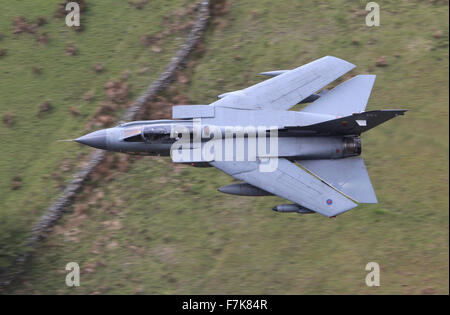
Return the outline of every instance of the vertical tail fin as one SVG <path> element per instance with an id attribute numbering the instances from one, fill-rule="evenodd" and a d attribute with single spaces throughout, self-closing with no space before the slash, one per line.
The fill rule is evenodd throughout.
<path id="1" fill-rule="evenodd" d="M 360 203 L 376 203 L 378 202 L 368 174 L 363 159 L 360 157 L 353 157 L 355 158 L 350 158 L 330 160 L 300 160 L 296 162 L 334 188 L 345 195 Z"/>

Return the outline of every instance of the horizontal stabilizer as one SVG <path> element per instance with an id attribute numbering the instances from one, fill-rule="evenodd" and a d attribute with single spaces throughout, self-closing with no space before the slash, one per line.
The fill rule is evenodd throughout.
<path id="1" fill-rule="evenodd" d="M 328 160 L 300 160 L 296 162 L 309 171 L 340 192 L 358 202 L 363 203 L 377 203 L 377 199 L 368 174 L 363 159 L 360 157 L 351 158 Z"/>
<path id="2" fill-rule="evenodd" d="M 346 116 L 355 113 L 359 113 L 365 110 L 376 76 L 374 75 L 358 75 L 344 82 L 324 95 L 319 99 L 303 109 L 302 112 L 307 112 L 321 114 L 327 114 L 339 116 Z"/>
<path id="3" fill-rule="evenodd" d="M 314 136 L 352 135 L 358 135 L 371 129 L 399 115 L 403 115 L 407 110 L 377 110 L 360 113 L 340 118 L 306 126 L 289 126 L 280 130 L 283 132 L 288 132 L 293 135 Z"/>

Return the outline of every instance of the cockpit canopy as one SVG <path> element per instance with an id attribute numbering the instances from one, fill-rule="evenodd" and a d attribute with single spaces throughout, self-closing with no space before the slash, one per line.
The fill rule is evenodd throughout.
<path id="1" fill-rule="evenodd" d="M 143 129 L 142 134 L 142 138 L 143 138 L 145 142 L 161 142 L 166 143 L 171 141 L 170 135 L 171 129 L 170 131 L 170 126 L 145 126 Z"/>
<path id="2" fill-rule="evenodd" d="M 162 143 L 167 143 L 173 141 L 170 137 L 170 126 L 155 125 L 145 126 L 139 125 L 141 126 L 131 126 L 125 129 L 123 135 L 124 135 L 123 140 L 127 142 L 136 142 L 155 143 L 153 142 Z"/>

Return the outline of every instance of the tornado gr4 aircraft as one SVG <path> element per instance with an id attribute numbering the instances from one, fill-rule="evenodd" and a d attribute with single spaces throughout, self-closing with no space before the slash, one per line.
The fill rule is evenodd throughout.
<path id="1" fill-rule="evenodd" d="M 209 105 L 187 105 L 173 106 L 173 120 L 139 121 L 125 123 L 113 128 L 96 131 L 79 138 L 74 141 L 100 149 L 127 153 L 171 156 L 174 163 L 184 163 L 199 167 L 212 166 L 241 181 L 218 189 L 222 192 L 237 195 L 252 196 L 277 195 L 293 203 L 275 206 L 274 210 L 280 212 L 312 213 L 316 212 L 328 217 L 333 217 L 357 206 L 355 202 L 362 203 L 378 203 L 364 163 L 361 157 L 361 134 L 398 115 L 403 115 L 406 110 L 365 110 L 375 79 L 375 75 L 357 75 L 329 91 L 317 92 L 356 66 L 337 57 L 327 56 L 292 70 L 280 70 L 261 73 L 271 78 L 245 89 L 219 95 L 219 99 Z M 310 103 L 300 111 L 287 111 L 298 103 Z"/>

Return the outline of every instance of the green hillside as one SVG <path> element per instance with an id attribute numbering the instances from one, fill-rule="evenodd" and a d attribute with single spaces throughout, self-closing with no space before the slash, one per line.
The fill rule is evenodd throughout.
<path id="1" fill-rule="evenodd" d="M 448 132 L 449 121 L 448 6 L 448 1 L 380 1 L 381 26 L 370 28 L 365 25 L 364 3 L 357 1 L 302 1 L 230 0 L 225 7 L 215 12 L 204 40 L 179 80 L 152 104 L 148 119 L 170 114 L 170 104 L 183 100 L 195 104 L 209 104 L 220 94 L 248 86 L 261 80 L 257 73 L 270 70 L 292 68 L 326 55 L 338 56 L 359 66 L 351 74 L 372 73 L 378 75 L 367 109 L 405 108 L 409 110 L 404 117 L 397 118 L 363 135 L 363 153 L 379 202 L 375 205 L 363 205 L 332 220 L 319 215 L 278 214 L 269 209 L 285 201 L 276 197 L 237 197 L 217 193 L 217 188 L 233 181 L 230 177 L 212 168 L 202 169 L 172 164 L 168 158 L 143 157 L 139 158 L 110 153 L 106 166 L 92 178 L 73 206 L 38 249 L 22 277 L 8 290 L 13 293 L 246 294 L 449 294 Z M 157 53 L 139 43 L 141 35 L 162 32 L 164 15 L 174 11 L 187 1 L 151 1 L 140 11 L 126 3 L 98 0 L 88 2 L 85 31 L 77 33 L 63 25 L 63 21 L 53 17 L 42 28 L 54 39 L 42 48 L 29 34 L 11 35 L 13 17 L 23 14 L 28 20 L 52 15 L 55 6 L 33 1 L 6 5 L 0 24 L 0 32 L 6 35 L 0 43 L 8 52 L 0 61 L 0 114 L 12 113 L 17 124 L 1 127 L 4 157 L 0 161 L 0 251 L 2 265 L 6 265 L 31 227 L 75 168 L 81 155 L 92 151 L 75 144 L 55 143 L 55 139 L 70 138 L 85 132 L 87 123 L 105 99 L 103 86 L 108 80 L 119 78 L 126 69 L 131 69 L 132 100 L 165 66 L 180 43 L 179 35 L 174 34 L 165 39 L 162 52 Z M 65 287 L 65 264 L 78 261 L 82 270 L 80 288 Z M 365 285 L 365 265 L 372 260 L 381 265 L 381 287 L 370 288 Z M 50 98 L 55 109 L 38 117 L 39 104 Z M 79 55 L 65 56 L 67 42 L 79 47 Z M 92 103 L 84 101 L 82 95 L 93 88 L 98 96 Z M 104 62 L 105 71 L 97 75 L 91 68 L 97 62 Z M 39 63 L 43 73 L 36 79 L 30 69 Z M 19 189 L 10 190 L 18 173 L 23 183 Z M 76 106 L 82 114 L 75 116 L 70 113 L 69 106 Z M 60 173 L 63 162 L 71 165 L 70 171 Z M 136 73 L 145 65 L 152 70 L 140 75 Z M 58 173 L 63 179 L 55 179 L 52 173 Z"/>
<path id="2" fill-rule="evenodd" d="M 78 32 L 66 26 L 64 19 L 53 16 L 58 7 L 56 2 L 29 0 L 3 3 L 0 13 L 0 49 L 7 52 L 0 59 L 0 114 L 3 121 L 0 125 L 2 144 L 2 157 L 0 161 L 0 268 L 8 266 L 13 256 L 23 249 L 23 243 L 33 224 L 64 186 L 65 182 L 78 166 L 78 162 L 89 150 L 76 145 L 57 142 L 58 139 L 71 139 L 99 126 L 92 123 L 97 110 L 106 104 L 110 105 L 104 86 L 108 81 L 121 79 L 127 70 L 130 76 L 125 82 L 129 90 L 124 104 L 115 105 L 116 111 L 113 116 L 118 117 L 128 102 L 133 100 L 163 69 L 177 49 L 185 32 L 172 32 L 157 46 L 162 52 L 155 52 L 153 48 L 142 44 L 141 37 L 159 34 L 165 30 L 163 20 L 189 1 L 151 2 L 139 11 L 126 3 L 120 4 L 106 0 L 90 1 L 81 15 L 83 31 Z M 23 29 L 31 29 L 17 34 L 14 20 L 24 16 Z M 66 50 L 69 45 L 76 48 L 75 55 L 67 55 Z M 33 25 L 41 17 L 48 22 L 38 27 Z M 102 65 L 103 70 L 99 72 L 94 71 L 95 65 Z M 48 38 L 47 44 L 37 41 L 44 36 Z M 103 115 L 106 122 L 109 116 Z"/>

